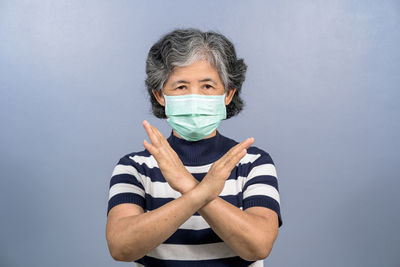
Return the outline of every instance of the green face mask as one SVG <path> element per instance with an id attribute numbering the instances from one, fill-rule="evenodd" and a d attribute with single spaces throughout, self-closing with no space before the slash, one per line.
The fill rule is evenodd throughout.
<path id="1" fill-rule="evenodd" d="M 186 95 L 170 96 L 164 95 L 165 101 L 165 112 L 168 117 L 167 121 L 172 128 L 181 136 L 186 140 L 191 141 L 197 141 L 202 139 L 209 135 L 218 127 L 222 120 L 226 118 L 225 93 L 222 95 L 196 95 L 198 94 Z"/>

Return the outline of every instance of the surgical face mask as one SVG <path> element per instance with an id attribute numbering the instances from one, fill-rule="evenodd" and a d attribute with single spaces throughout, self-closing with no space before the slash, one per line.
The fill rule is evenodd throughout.
<path id="1" fill-rule="evenodd" d="M 199 95 L 195 94 L 189 95 L 182 95 L 170 96 L 164 95 L 165 101 L 165 112 L 168 117 L 167 121 L 172 128 L 182 137 L 186 140 L 191 141 L 197 141 L 202 139 L 209 135 L 218 127 L 222 120 L 226 118 L 225 93 L 222 95 Z"/>

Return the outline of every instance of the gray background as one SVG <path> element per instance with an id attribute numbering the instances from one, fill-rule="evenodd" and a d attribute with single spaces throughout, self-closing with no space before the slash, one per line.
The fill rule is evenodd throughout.
<path id="1" fill-rule="evenodd" d="M 108 185 L 114 165 L 125 154 L 143 149 L 142 142 L 146 136 L 140 122 L 146 118 L 168 136 L 170 129 L 166 122 L 152 117 L 144 86 L 145 61 L 149 48 L 163 34 L 177 27 L 188 26 L 219 31 L 232 40 L 239 56 L 245 59 L 249 69 L 242 91 L 247 106 L 240 115 L 222 123 L 218 131 L 238 141 L 255 136 L 255 145 L 269 152 L 275 162 L 279 180 L 283 224 L 270 256 L 265 261 L 265 266 L 400 266 L 399 158 L 400 12 L 400 1 L 99 1 L 4 1 L 0 2 L 0 152 L 1 183 L 0 266 L 131 266 L 135 264 L 115 262 L 109 254 L 105 238 L 105 231 Z"/>

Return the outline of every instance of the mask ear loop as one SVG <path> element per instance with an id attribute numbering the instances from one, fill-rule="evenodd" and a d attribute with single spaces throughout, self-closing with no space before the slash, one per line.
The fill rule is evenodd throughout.
<path id="1" fill-rule="evenodd" d="M 164 104 L 164 109 L 166 107 L 167 103 L 167 98 L 166 98 L 162 88 L 159 90 L 161 91 L 161 95 L 164 100 L 165 106 Z"/>
<path id="2" fill-rule="evenodd" d="M 167 122 L 169 119 L 167 115 L 166 115 L 167 111 L 167 103 L 168 103 L 166 95 L 164 93 L 162 88 L 159 90 L 161 91 L 161 95 L 164 99 L 164 112 L 166 116 L 167 118 Z"/>
<path id="3" fill-rule="evenodd" d="M 224 92 L 223 97 L 223 102 L 225 106 L 228 106 L 224 103 L 226 103 L 226 92 Z"/>

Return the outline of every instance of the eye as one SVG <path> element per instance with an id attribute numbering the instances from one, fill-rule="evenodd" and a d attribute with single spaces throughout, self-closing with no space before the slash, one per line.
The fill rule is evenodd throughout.
<path id="1" fill-rule="evenodd" d="M 180 85 L 182 86 L 177 87 L 177 89 L 183 89 L 187 86 L 184 85 Z"/>
<path id="2" fill-rule="evenodd" d="M 207 87 L 205 88 L 209 89 L 214 87 L 208 84 L 205 84 L 204 87 Z"/>

